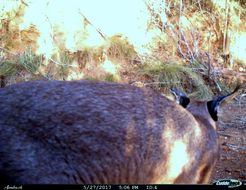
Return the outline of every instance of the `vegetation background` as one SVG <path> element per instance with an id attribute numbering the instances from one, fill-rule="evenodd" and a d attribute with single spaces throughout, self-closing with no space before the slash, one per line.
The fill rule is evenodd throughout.
<path id="1" fill-rule="evenodd" d="M 169 0 L 99 1 L 92 0 L 90 6 L 85 3 L 90 1 L 80 1 L 70 2 L 64 6 L 65 1 L 52 1 L 46 0 L 42 1 L 22 0 L 1 0 L 0 5 L 0 82 L 2 87 L 23 81 L 43 79 L 44 80 L 77 80 L 81 79 L 109 81 L 127 83 L 141 87 L 151 88 L 167 95 L 171 86 L 177 87 L 185 92 L 191 97 L 198 99 L 209 99 L 218 94 L 223 94 L 233 90 L 237 82 L 246 83 L 246 0 Z M 220 136 L 223 153 L 214 179 L 229 177 L 246 180 L 245 159 L 246 148 L 245 129 L 246 123 L 245 116 L 246 94 L 243 90 L 234 103 L 224 109 L 220 123 Z M 116 33 L 109 32 L 109 29 L 115 29 Z M 136 15 L 140 18 L 140 22 L 135 20 Z M 91 13 L 98 12 L 97 17 Z M 141 29 L 136 28 L 139 22 Z M 100 24 L 99 19 L 105 20 Z M 234 126 L 233 130 L 227 126 Z M 235 168 L 230 168 L 231 163 Z"/>

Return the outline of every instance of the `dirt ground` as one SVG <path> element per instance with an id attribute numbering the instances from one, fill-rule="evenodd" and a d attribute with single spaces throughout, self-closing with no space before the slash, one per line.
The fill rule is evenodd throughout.
<path id="1" fill-rule="evenodd" d="M 237 100 L 221 108 L 219 115 L 220 120 L 219 122 L 218 131 L 220 147 L 220 158 L 217 164 L 215 169 L 214 174 L 212 181 L 213 182 L 219 179 L 237 179 L 241 181 L 246 181 L 246 96 L 240 95 Z"/>

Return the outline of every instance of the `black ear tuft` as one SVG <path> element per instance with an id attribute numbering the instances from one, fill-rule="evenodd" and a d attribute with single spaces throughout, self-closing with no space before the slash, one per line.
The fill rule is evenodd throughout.
<path id="1" fill-rule="evenodd" d="M 227 96 L 228 98 L 228 95 L 224 96 L 220 96 L 216 97 L 212 100 L 207 102 L 207 104 L 208 110 L 210 114 L 214 121 L 218 121 L 218 109 L 221 103 Z"/>
<path id="2" fill-rule="evenodd" d="M 186 108 L 190 102 L 190 99 L 182 92 L 175 88 L 171 88 L 170 90 L 175 97 L 176 98 L 176 102 L 182 106 L 182 107 Z"/>
<path id="3" fill-rule="evenodd" d="M 217 109 L 214 109 L 217 107 L 215 102 L 212 100 L 210 101 L 208 101 L 207 104 L 208 110 L 210 114 L 210 115 L 214 121 L 218 121 Z"/>
<path id="4" fill-rule="evenodd" d="M 229 98 L 229 99 L 234 97 L 235 96 L 237 91 L 242 88 L 240 84 L 238 84 L 233 92 L 230 93 L 224 96 L 218 96 L 216 97 L 212 100 L 207 102 L 207 107 L 210 114 L 214 121 L 218 121 L 218 109 L 220 105 L 224 100 Z"/>
<path id="5" fill-rule="evenodd" d="M 180 97 L 180 101 L 179 104 L 185 108 L 187 107 L 190 102 L 190 99 L 187 97 Z"/>

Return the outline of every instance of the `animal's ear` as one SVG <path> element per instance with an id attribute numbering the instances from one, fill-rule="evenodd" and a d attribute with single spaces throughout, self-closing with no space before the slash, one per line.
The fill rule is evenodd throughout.
<path id="1" fill-rule="evenodd" d="M 190 100 L 186 95 L 186 94 L 182 92 L 175 88 L 171 88 L 170 90 L 173 95 L 175 96 L 176 102 L 182 106 L 182 107 L 186 108 L 190 102 Z"/>
<path id="2" fill-rule="evenodd" d="M 237 85 L 237 86 L 233 92 L 228 94 L 224 96 L 218 96 L 216 97 L 212 100 L 207 102 L 207 104 L 208 110 L 210 114 L 214 121 L 217 121 L 218 119 L 218 110 L 221 104 L 222 104 L 226 99 L 228 103 L 230 101 L 238 94 L 236 93 L 240 88 L 241 90 L 241 86 L 239 85 Z"/>

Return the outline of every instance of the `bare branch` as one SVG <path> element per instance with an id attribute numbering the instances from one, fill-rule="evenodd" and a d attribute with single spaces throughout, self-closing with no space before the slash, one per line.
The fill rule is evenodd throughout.
<path id="1" fill-rule="evenodd" d="M 104 40 L 107 40 L 107 38 L 105 34 L 103 34 L 103 32 L 98 28 L 93 25 L 90 21 L 81 11 L 82 10 L 79 10 L 79 14 L 94 28 L 100 35 Z"/>

